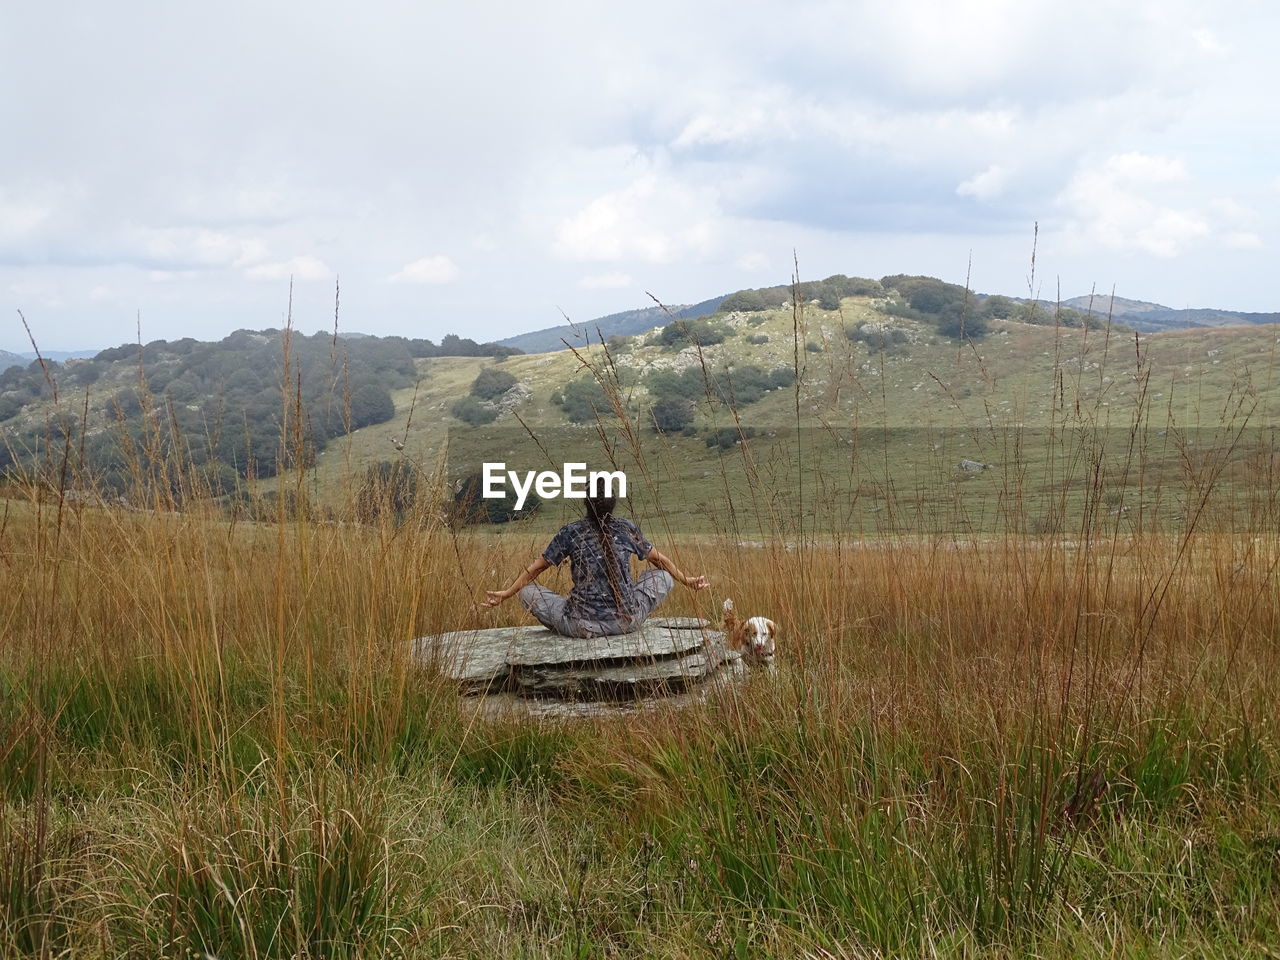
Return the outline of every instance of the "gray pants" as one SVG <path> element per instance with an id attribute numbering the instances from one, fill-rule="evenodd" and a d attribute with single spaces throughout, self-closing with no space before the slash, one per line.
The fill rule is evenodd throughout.
<path id="1" fill-rule="evenodd" d="M 620 635 L 638 630 L 646 618 L 665 598 L 674 586 L 674 579 L 664 570 L 650 569 L 641 573 L 634 583 L 637 611 L 629 622 L 616 620 L 604 621 L 588 620 L 565 616 L 567 598 L 545 587 L 535 584 L 524 586 L 519 593 L 520 602 L 537 620 L 549 629 L 564 636 L 581 638 Z"/>

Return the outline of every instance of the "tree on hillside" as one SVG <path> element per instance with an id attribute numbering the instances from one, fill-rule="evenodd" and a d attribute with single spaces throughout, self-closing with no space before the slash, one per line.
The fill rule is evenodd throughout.
<path id="1" fill-rule="evenodd" d="M 708 346 L 722 343 L 725 339 L 725 333 L 702 318 L 694 320 L 676 320 L 662 329 L 660 341 L 663 346 L 674 346 L 683 344 L 703 346 Z"/>
<path id="2" fill-rule="evenodd" d="M 564 412 L 567 418 L 574 423 L 590 423 L 598 418 L 614 416 L 615 410 L 604 390 L 595 378 L 588 375 L 569 383 L 552 395 L 552 399 Z"/>
<path id="3" fill-rule="evenodd" d="M 371 383 L 365 383 L 355 389 L 351 394 L 350 411 L 351 430 L 358 429 L 365 426 L 381 423 L 391 419 L 396 412 L 389 391 L 384 387 Z"/>
<path id="4" fill-rule="evenodd" d="M 965 310 L 961 304 L 952 302 L 945 307 L 939 318 L 938 329 L 942 335 L 959 340 L 977 340 L 987 335 L 989 328 L 986 317 L 981 313 Z"/>
<path id="5" fill-rule="evenodd" d="M 934 281 L 915 284 L 906 296 L 909 304 L 914 309 L 924 313 L 940 315 L 951 305 L 963 305 L 965 301 L 972 299 L 968 292 L 963 286 Z"/>
<path id="6" fill-rule="evenodd" d="M 488 367 L 480 371 L 473 384 L 470 391 L 472 395 L 484 400 L 494 400 L 502 396 L 516 384 L 516 378 L 508 372 L 492 367 Z"/>
<path id="7" fill-rule="evenodd" d="M 749 289 L 739 291 L 728 296 L 720 305 L 720 312 L 756 312 L 766 310 L 766 305 L 764 299 L 758 291 Z"/>
<path id="8" fill-rule="evenodd" d="M 694 417 L 695 407 L 691 400 L 680 397 L 663 397 L 654 404 L 651 411 L 655 432 L 667 434 L 680 432 L 690 425 Z"/>
<path id="9" fill-rule="evenodd" d="M 1008 297 L 1000 295 L 992 295 L 983 300 L 982 311 L 988 318 L 999 319 L 1006 319 L 1016 316 L 1019 306 L 1015 301 Z"/>

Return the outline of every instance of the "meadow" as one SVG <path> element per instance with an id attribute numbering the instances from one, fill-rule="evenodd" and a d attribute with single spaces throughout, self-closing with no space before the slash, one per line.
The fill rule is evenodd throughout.
<path id="1" fill-rule="evenodd" d="M 1276 740 L 1280 553 L 1270 449 L 1239 432 L 1258 423 L 1226 413 L 1209 424 L 1224 440 L 1158 455 L 1144 442 L 1112 446 L 1115 426 L 1064 391 L 1044 404 L 1062 415 L 1035 456 L 974 477 L 1001 523 L 965 528 L 972 504 L 918 522 L 920 495 L 891 470 L 876 496 L 894 523 L 833 523 L 865 480 L 823 487 L 802 432 L 756 447 L 760 470 L 727 466 L 715 495 L 667 512 L 650 491 L 633 508 L 658 546 L 713 582 L 709 593 L 677 592 L 663 612 L 713 617 L 723 596 L 783 624 L 778 668 L 695 704 L 567 718 L 491 718 L 408 655 L 414 636 L 521 620 L 514 603 L 491 612 L 473 604 L 539 552 L 559 513 L 500 527 L 458 528 L 441 515 L 449 485 L 437 472 L 413 506 L 357 523 L 359 469 L 328 466 L 328 512 L 292 510 L 313 475 L 290 472 L 271 481 L 276 495 L 251 516 L 190 495 L 180 505 L 148 485 L 142 459 L 130 508 L 77 496 L 73 465 L 2 491 L 0 525 L 0 956 L 292 958 L 297 957 L 1265 957 L 1280 950 L 1280 751 Z M 1177 514 L 1144 514 L 1148 476 L 1181 491 Z M 1143 400 L 1124 436 L 1160 436 L 1169 412 Z M 659 479 L 667 466 L 641 439 L 627 453 Z M 543 581 L 567 589 L 565 572 Z"/>
<path id="2" fill-rule="evenodd" d="M 700 705 L 574 720 L 489 720 L 406 656 L 409 638 L 450 628 L 513 621 L 517 610 L 474 611 L 479 591 L 516 571 L 538 541 L 457 532 L 423 517 L 392 527 L 243 523 L 211 514 L 108 511 L 38 497 L 4 503 L 0 726 L 2 953 L 23 956 L 849 956 L 1265 956 L 1280 939 L 1280 760 L 1276 747 L 1277 540 L 1206 533 L 1078 541 L 1007 537 L 988 543 L 839 540 L 746 547 L 712 536 L 679 542 L 680 562 L 712 577 L 713 593 L 674 597 L 670 613 L 705 614 L 726 593 L 786 625 L 781 668 Z"/>

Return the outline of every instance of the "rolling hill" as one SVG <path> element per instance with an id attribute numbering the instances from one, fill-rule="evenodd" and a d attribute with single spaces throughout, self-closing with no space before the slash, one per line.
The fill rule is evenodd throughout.
<path id="1" fill-rule="evenodd" d="M 538 353 L 566 349 L 566 344 L 578 347 L 612 336 L 630 336 L 678 319 L 701 317 L 715 312 L 726 297 L 722 296 L 691 305 L 678 305 L 666 307 L 655 306 L 616 313 L 578 324 L 572 322 L 519 335 L 498 341 L 500 345 L 516 348 L 527 353 Z"/>
<path id="2" fill-rule="evenodd" d="M 630 509 L 672 531 L 731 524 L 745 536 L 789 516 L 826 530 L 837 525 L 865 530 L 978 531 L 1011 521 L 1039 530 L 1093 510 L 1095 521 L 1183 524 L 1195 509 L 1195 493 L 1214 469 L 1227 512 L 1270 494 L 1238 457 L 1228 466 L 1213 457 L 1238 454 L 1270 428 L 1280 400 L 1274 329 L 1259 327 L 1117 335 L 996 320 L 985 340 L 961 346 L 918 320 L 883 316 L 869 299 L 849 298 L 835 312 L 812 308 L 731 314 L 720 319 L 728 333 L 723 343 L 704 347 L 662 346 L 657 329 L 614 351 L 593 347 L 502 360 L 439 358 L 420 363 L 418 384 L 394 393 L 396 416 L 388 423 L 362 430 L 321 454 L 309 481 L 320 500 L 338 502 L 351 494 L 352 466 L 401 462 L 424 478 L 442 470 L 455 490 L 485 462 L 505 462 L 510 470 L 545 470 L 569 460 L 620 466 L 636 478 Z M 449 413 L 484 370 L 499 368 L 515 380 L 493 423 L 465 425 Z M 655 412 L 686 371 L 705 384 L 688 424 L 662 434 L 655 429 Z M 793 386 L 768 386 L 745 400 L 717 387 L 717 375 L 747 368 L 800 373 Z M 570 422 L 567 384 L 579 383 L 587 394 L 602 382 L 609 388 L 586 423 Z M 558 500 L 530 520 L 536 529 L 552 527 L 575 509 Z"/>
<path id="3" fill-rule="evenodd" d="M 43 463 L 55 463 L 61 450 L 115 451 L 117 477 L 150 476 L 142 451 L 148 441 L 218 477 L 216 488 L 237 501 L 282 489 L 252 464 L 276 457 L 283 422 L 301 446 L 279 462 L 290 469 L 291 495 L 341 515 L 374 479 L 408 471 L 416 488 L 447 499 L 490 461 L 521 471 L 553 469 L 570 460 L 625 469 L 631 478 L 630 510 L 671 530 L 728 527 L 744 535 L 790 522 L 798 532 L 849 526 L 865 532 L 979 532 L 1003 524 L 1031 530 L 1079 528 L 1080 521 L 1176 525 L 1212 512 L 1196 498 L 1206 484 L 1220 491 L 1213 513 L 1224 524 L 1241 509 L 1254 519 L 1273 516 L 1270 435 L 1279 398 L 1276 328 L 1260 325 L 1156 332 L 1045 325 L 991 316 L 981 339 L 959 341 L 945 332 L 945 303 L 936 315 L 895 300 L 890 290 L 882 296 L 855 296 L 772 309 L 723 311 L 706 320 L 660 323 L 609 343 L 523 355 L 416 356 L 396 337 L 309 344 L 311 367 L 300 368 L 302 419 L 294 411 L 295 383 L 281 390 L 281 343 L 276 332 L 240 331 L 231 345 L 254 363 L 194 342 L 147 347 L 152 402 L 140 405 L 126 393 L 137 385 L 136 351 L 59 366 L 62 399 L 57 402 L 31 377 L 0 381 L 0 425 L 7 450 L 44 449 Z M 528 515 L 531 530 L 555 525 L 576 507 L 559 499 Z M 376 378 L 355 416 L 343 415 L 361 381 L 336 379 L 343 368 Z M 245 390 L 252 418 L 227 401 L 229 385 Z M 617 331 L 645 321 L 639 311 L 618 317 Z M 118 462 L 127 446 L 135 466 Z"/>
<path id="4" fill-rule="evenodd" d="M 1101 297 L 1078 296 L 1062 302 L 1063 306 L 1104 316 L 1109 312 L 1113 318 L 1139 330 L 1150 331 L 1184 329 L 1198 327 L 1215 327 L 1248 324 L 1267 324 L 1280 323 L 1280 312 L 1267 313 L 1232 311 L 1212 308 L 1176 309 L 1155 303 L 1116 297 Z"/>

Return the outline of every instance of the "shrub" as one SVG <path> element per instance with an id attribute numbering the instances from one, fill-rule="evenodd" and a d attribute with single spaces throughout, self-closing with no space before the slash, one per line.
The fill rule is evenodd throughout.
<path id="1" fill-rule="evenodd" d="M 820 344 L 815 341 L 808 341 L 805 347 L 806 351 L 813 353 L 822 353 L 824 348 Z"/>
<path id="2" fill-rule="evenodd" d="M 859 324 L 846 331 L 847 337 L 852 341 L 865 343 L 869 351 L 874 354 L 882 351 L 892 353 L 896 353 L 900 347 L 909 342 L 909 337 L 905 329 L 899 328 L 887 328 L 879 324 Z"/>
<path id="3" fill-rule="evenodd" d="M 695 412 L 695 406 L 692 400 L 679 397 L 663 397 L 656 402 L 651 409 L 651 415 L 655 431 L 661 433 L 679 433 L 692 423 Z"/>
<path id="4" fill-rule="evenodd" d="M 770 389 L 775 389 L 789 387 L 795 383 L 796 377 L 794 370 L 789 367 L 784 366 L 776 368 L 769 373 L 768 378 Z"/>
<path id="5" fill-rule="evenodd" d="M 941 334 L 958 340 L 963 339 L 975 340 L 983 337 L 990 331 L 985 315 L 964 310 L 960 304 L 954 302 L 945 309 L 938 322 L 938 329 Z"/>
<path id="6" fill-rule="evenodd" d="M 905 301 L 895 300 L 890 300 L 879 305 L 878 309 L 882 314 L 927 322 L 932 319 L 930 316 L 912 308 Z"/>
<path id="7" fill-rule="evenodd" d="M 757 429 L 750 427 L 726 427 L 716 429 L 707 433 L 704 438 L 706 447 L 716 447 L 722 450 L 730 449 L 742 439 L 749 439 L 757 435 Z"/>
<path id="8" fill-rule="evenodd" d="M 708 346 L 722 343 L 726 338 L 723 330 L 702 319 L 695 320 L 676 320 L 662 329 L 660 341 L 663 346 L 689 345 Z"/>
<path id="9" fill-rule="evenodd" d="M 516 378 L 511 374 L 493 367 L 488 367 L 480 371 L 471 388 L 471 395 L 484 400 L 494 400 L 503 395 L 517 383 Z"/>
<path id="10" fill-rule="evenodd" d="M 1006 319 L 1016 316 L 1019 305 L 1009 297 L 998 295 L 988 296 L 983 302 L 982 311 L 988 318 Z"/>
<path id="11" fill-rule="evenodd" d="M 483 402 L 474 396 L 469 395 L 461 398 L 452 405 L 451 412 L 454 417 L 472 426 L 479 426 L 493 422 L 497 418 L 498 412 L 496 408 L 489 404 Z"/>
<path id="12" fill-rule="evenodd" d="M 449 514 L 452 523 L 465 525 L 481 523 L 505 523 L 532 516 L 542 508 L 543 502 L 535 493 L 530 492 L 521 510 L 515 510 L 517 495 L 515 491 L 504 485 L 502 498 L 484 498 L 483 493 L 483 476 L 476 472 L 462 479 L 453 500 Z"/>
<path id="13" fill-rule="evenodd" d="M 592 422 L 598 418 L 612 416 L 615 412 L 612 404 L 599 383 L 594 377 L 587 376 L 571 382 L 552 396 L 552 400 L 563 410 L 567 418 L 574 423 Z"/>
<path id="14" fill-rule="evenodd" d="M 770 337 L 766 334 L 751 334 L 745 338 L 747 343 L 754 345 L 760 345 L 770 341 Z"/>
<path id="15" fill-rule="evenodd" d="M 709 400 L 739 407 L 754 403 L 761 399 L 768 390 L 794 383 L 794 374 L 789 368 L 781 367 L 769 373 L 757 364 L 742 364 L 729 370 L 709 371 L 705 376 L 701 367 L 688 368 L 680 372 L 660 371 L 649 375 L 645 383 L 652 394 L 662 397 L 695 401 Z"/>

